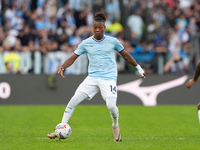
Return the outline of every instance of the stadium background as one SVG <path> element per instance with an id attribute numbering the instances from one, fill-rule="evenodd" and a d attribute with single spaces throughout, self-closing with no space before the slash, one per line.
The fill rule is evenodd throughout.
<path id="1" fill-rule="evenodd" d="M 0 104 L 66 104 L 76 88 L 86 75 L 88 61 L 86 55 L 81 56 L 72 66 L 64 71 L 68 78 L 62 79 L 56 75 L 56 71 L 59 64 L 72 55 L 73 51 L 82 40 L 92 35 L 92 20 L 95 13 L 100 11 L 105 13 L 107 17 L 106 28 L 105 34 L 116 37 L 123 44 L 125 48 L 138 62 L 146 71 L 147 77 L 140 86 L 151 86 L 160 84 L 174 80 L 185 76 L 187 79 L 179 85 L 158 93 L 157 100 L 157 104 L 194 104 L 198 103 L 197 85 L 191 90 L 187 90 L 185 86 L 186 80 L 193 77 L 195 66 L 199 58 L 199 38 L 200 16 L 200 0 L 123 0 L 47 0 L 1 0 L 0 10 L 0 94 Z M 118 54 L 116 54 L 119 76 L 118 85 L 138 80 L 135 68 L 126 63 Z M 143 104 L 138 96 L 123 91 L 119 91 L 119 104 Z M 1 98 L 7 91 L 3 84 L 5 82 L 10 85 L 10 96 L 6 98 Z M 104 103 L 98 94 L 93 102 L 86 101 L 85 104 L 93 103 L 100 104 Z M 143 93 L 147 95 L 151 95 L 151 93 Z M 62 95 L 59 99 L 57 95 Z"/>
<path id="2" fill-rule="evenodd" d="M 53 150 L 57 149 L 84 150 L 114 150 L 118 149 L 123 150 L 135 149 L 140 150 L 199 150 L 199 123 L 196 105 L 199 101 L 199 83 L 195 84 L 192 89 L 186 89 L 185 84 L 186 80 L 193 77 L 195 66 L 199 58 L 200 0 L 89 0 L 0 0 L 0 123 L 0 144 L 1 150 Z M 61 141 L 49 139 L 46 134 L 54 130 L 55 125 L 59 123 L 67 103 L 77 87 L 87 74 L 87 57 L 84 55 L 79 58 L 76 63 L 65 71 L 66 76 L 64 79 L 54 73 L 58 65 L 72 54 L 78 43 L 92 34 L 91 29 L 92 17 L 96 11 L 105 12 L 108 19 L 106 33 L 119 39 L 129 53 L 139 62 L 146 72 L 146 78 L 142 79 L 137 76 L 134 67 L 130 67 L 120 56 L 116 54 L 119 74 L 118 83 L 118 107 L 120 111 L 119 123 L 123 141 L 119 143 L 113 142 L 111 127 L 112 122 L 107 108 L 99 93 L 90 101 L 85 101 L 77 107 L 69 123 L 72 128 L 73 132 L 69 139 Z M 149 105 L 157 107 L 143 107 Z M 12 57 L 15 61 L 10 61 Z"/>

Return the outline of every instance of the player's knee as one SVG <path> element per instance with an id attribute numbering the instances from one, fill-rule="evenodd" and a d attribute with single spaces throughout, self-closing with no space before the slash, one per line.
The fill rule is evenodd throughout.
<path id="1" fill-rule="evenodd" d="M 107 105 L 108 110 L 111 111 L 115 110 L 117 106 L 115 105 Z"/>
<path id="2" fill-rule="evenodd" d="M 117 105 L 116 107 L 116 98 L 107 98 L 106 100 L 106 104 L 109 111 L 111 111 L 115 109 L 116 109 Z"/>
<path id="3" fill-rule="evenodd" d="M 70 100 L 68 104 L 68 106 L 73 107 L 75 107 L 81 102 L 87 98 L 87 95 L 85 93 L 81 92 L 76 92 L 75 94 Z"/>

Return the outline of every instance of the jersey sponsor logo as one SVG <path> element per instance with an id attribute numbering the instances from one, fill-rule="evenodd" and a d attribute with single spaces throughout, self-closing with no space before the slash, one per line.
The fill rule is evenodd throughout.
<path id="1" fill-rule="evenodd" d="M 10 85 L 6 82 L 1 82 L 0 85 L 0 97 L 1 99 L 5 99 L 9 98 L 11 93 L 11 89 Z"/>
<path id="2" fill-rule="evenodd" d="M 95 45 L 90 45 L 90 47 L 93 47 Z"/>
<path id="3" fill-rule="evenodd" d="M 118 91 L 123 91 L 129 93 L 130 93 L 137 96 L 142 102 L 145 106 L 156 106 L 157 104 L 157 97 L 160 93 L 164 91 L 181 85 L 184 84 L 188 77 L 186 74 L 185 76 L 163 83 L 151 86 L 145 87 L 140 87 L 141 82 L 142 84 L 143 79 L 138 79 L 138 80 L 127 83 L 120 85 L 117 86 Z"/>

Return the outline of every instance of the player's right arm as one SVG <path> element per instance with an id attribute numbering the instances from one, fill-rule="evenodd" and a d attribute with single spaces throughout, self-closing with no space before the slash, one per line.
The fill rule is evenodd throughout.
<path id="1" fill-rule="evenodd" d="M 189 88 L 194 84 L 196 83 L 200 74 L 200 60 L 199 60 L 196 67 L 195 74 L 194 78 L 189 80 L 186 84 L 187 87 Z"/>
<path id="2" fill-rule="evenodd" d="M 64 69 L 67 68 L 73 64 L 75 60 L 80 56 L 78 55 L 74 54 L 66 60 L 63 64 L 59 66 L 57 73 L 61 75 L 63 77 L 65 77 L 63 74 Z"/>

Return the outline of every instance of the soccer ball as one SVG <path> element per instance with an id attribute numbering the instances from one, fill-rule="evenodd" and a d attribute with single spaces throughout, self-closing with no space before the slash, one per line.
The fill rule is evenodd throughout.
<path id="1" fill-rule="evenodd" d="M 60 139 L 65 139 L 69 137 L 71 135 L 72 131 L 72 130 L 69 124 L 65 123 L 60 123 L 56 126 L 55 130 L 56 136 Z"/>

